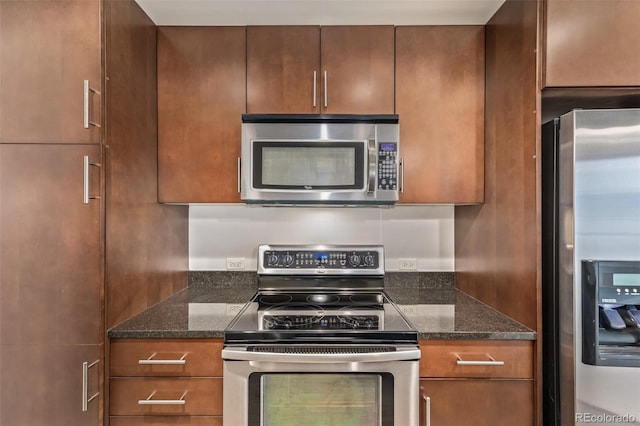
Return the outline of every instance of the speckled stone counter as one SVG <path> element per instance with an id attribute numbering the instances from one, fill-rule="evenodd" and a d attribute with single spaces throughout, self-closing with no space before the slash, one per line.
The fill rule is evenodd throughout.
<path id="1" fill-rule="evenodd" d="M 455 288 L 455 273 L 388 273 L 385 278 L 385 291 L 400 308 L 408 319 L 419 330 L 419 339 L 489 339 L 534 340 L 537 334 L 533 331 Z M 257 284 L 255 272 L 190 272 L 189 277 L 189 286 L 176 294 L 113 328 L 108 331 L 108 338 L 222 338 L 224 329 L 243 305 L 255 293 Z"/>

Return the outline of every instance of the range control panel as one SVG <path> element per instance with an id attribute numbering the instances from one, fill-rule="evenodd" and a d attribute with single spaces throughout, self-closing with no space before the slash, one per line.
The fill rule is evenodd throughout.
<path id="1" fill-rule="evenodd" d="M 383 248 L 379 246 L 351 246 L 347 247 L 337 246 L 274 246 L 260 245 L 259 250 L 258 268 L 260 272 L 275 271 L 272 273 L 281 273 L 286 270 L 299 274 L 310 273 L 350 274 L 364 272 L 371 274 L 384 273 L 384 261 Z"/>

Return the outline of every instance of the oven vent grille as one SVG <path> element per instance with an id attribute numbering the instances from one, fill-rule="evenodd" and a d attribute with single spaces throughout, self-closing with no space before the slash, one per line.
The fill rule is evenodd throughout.
<path id="1" fill-rule="evenodd" d="M 381 346 L 346 347 L 327 347 L 305 346 L 291 346 L 285 347 L 263 346 L 252 346 L 247 349 L 253 352 L 280 353 L 287 354 L 355 354 L 368 353 L 391 352 L 397 350 L 393 347 Z"/>

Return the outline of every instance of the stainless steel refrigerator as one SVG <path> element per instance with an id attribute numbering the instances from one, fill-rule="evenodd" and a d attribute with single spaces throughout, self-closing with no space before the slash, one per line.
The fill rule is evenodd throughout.
<path id="1" fill-rule="evenodd" d="M 620 109 L 616 110 L 574 110 L 542 126 L 542 194 L 543 382 L 543 425 L 640 425 L 640 109 Z"/>

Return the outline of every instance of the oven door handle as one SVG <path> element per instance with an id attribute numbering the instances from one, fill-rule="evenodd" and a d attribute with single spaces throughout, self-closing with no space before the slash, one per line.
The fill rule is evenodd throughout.
<path id="1" fill-rule="evenodd" d="M 222 350 L 222 359 L 230 361 L 245 361 L 260 362 L 283 363 L 313 363 L 317 364 L 330 363 L 375 362 L 406 361 L 419 360 L 421 353 L 419 347 L 399 348 L 393 351 L 385 352 L 355 353 L 327 353 L 320 350 L 316 353 L 294 353 L 260 352 L 248 351 L 246 347 L 227 347 Z"/>

